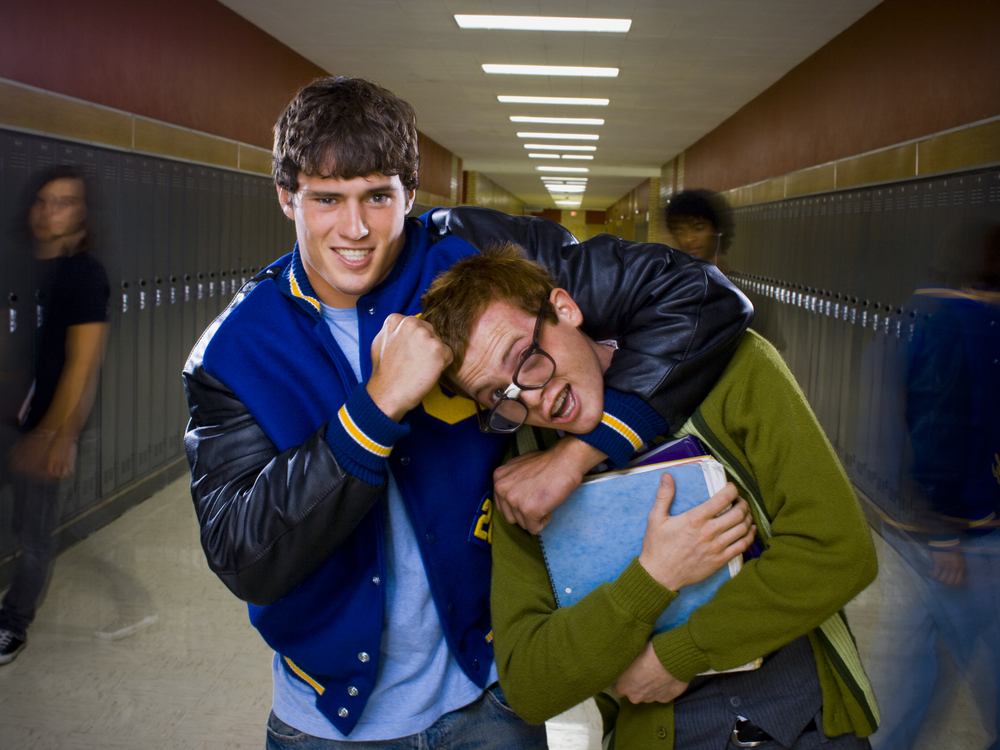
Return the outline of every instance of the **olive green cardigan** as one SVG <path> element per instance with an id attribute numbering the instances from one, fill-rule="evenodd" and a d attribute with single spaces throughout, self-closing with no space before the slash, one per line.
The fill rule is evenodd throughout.
<path id="1" fill-rule="evenodd" d="M 841 609 L 876 577 L 876 559 L 868 526 L 847 477 L 800 389 L 773 346 L 749 330 L 720 380 L 679 434 L 697 434 L 710 448 L 749 503 L 766 549 L 681 626 L 653 637 L 654 648 L 667 671 L 686 682 L 702 671 L 732 668 L 772 652 L 808 632 L 823 693 L 823 729 L 829 737 L 852 731 L 866 737 L 878 727 L 878 709 Z M 501 685 L 512 707 L 529 722 L 539 723 L 608 688 L 641 651 L 651 634 L 654 621 L 675 595 L 655 582 L 634 559 L 616 581 L 603 585 L 572 607 L 557 609 L 537 539 L 495 514 L 493 546 L 492 611 L 495 649 Z M 673 704 L 634 704 L 622 699 L 616 727 L 616 747 L 673 746 Z"/>

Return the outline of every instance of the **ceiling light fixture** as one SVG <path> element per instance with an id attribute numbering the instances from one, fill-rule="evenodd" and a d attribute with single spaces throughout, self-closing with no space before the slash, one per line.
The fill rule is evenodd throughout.
<path id="1" fill-rule="evenodd" d="M 522 16 L 487 15 L 469 15 L 455 14 L 455 19 L 460 28 L 467 29 L 518 30 L 568 31 L 627 33 L 631 26 L 631 19 L 566 17 Z"/>
<path id="2" fill-rule="evenodd" d="M 528 153 L 529 158 L 537 158 L 558 159 L 560 158 L 558 154 L 538 153 Z"/>
<path id="3" fill-rule="evenodd" d="M 516 137 L 523 138 L 558 139 L 579 140 L 599 140 L 599 135 L 595 134 L 580 134 L 558 133 L 519 132 Z"/>
<path id="4" fill-rule="evenodd" d="M 589 155 L 583 155 L 565 154 L 560 157 L 564 159 L 577 160 L 593 160 L 595 156 Z"/>
<path id="5" fill-rule="evenodd" d="M 549 188 L 549 192 L 556 193 L 581 193 L 585 192 L 587 186 L 583 185 L 564 185 L 562 186 L 553 186 Z"/>
<path id="6" fill-rule="evenodd" d="M 592 125 L 599 126 L 604 124 L 604 119 L 588 118 L 570 118 L 548 117 L 514 116 L 510 116 L 510 121 L 515 122 L 555 124 L 578 125 Z"/>
<path id="7" fill-rule="evenodd" d="M 503 64 L 483 64 L 482 69 L 488 74 L 527 75 L 558 76 L 601 77 L 613 78 L 618 76 L 619 68 L 613 68 L 574 66 L 519 65 Z"/>
<path id="8" fill-rule="evenodd" d="M 589 168 L 575 167 L 549 166 L 538 166 L 535 170 L 542 171 L 559 171 L 564 172 L 585 173 L 589 172 Z"/>
<path id="9" fill-rule="evenodd" d="M 524 144 L 525 149 L 550 150 L 577 151 L 584 151 L 591 152 L 596 151 L 596 146 L 584 145 L 560 145 L 538 144 Z"/>
<path id="10" fill-rule="evenodd" d="M 609 99 L 603 98 L 548 97 L 528 96 L 508 96 L 500 95 L 496 98 L 502 103 L 544 104 L 563 105 L 596 106 L 609 106 Z"/>
<path id="11" fill-rule="evenodd" d="M 582 204 L 580 200 L 556 200 L 555 203 L 556 205 L 568 207 L 578 207 Z"/>

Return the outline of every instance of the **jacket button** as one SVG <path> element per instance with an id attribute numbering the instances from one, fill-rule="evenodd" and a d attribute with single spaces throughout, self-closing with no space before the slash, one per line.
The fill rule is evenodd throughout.
<path id="1" fill-rule="evenodd" d="M 375 312 L 377 307 L 373 306 L 368 310 L 369 315 L 373 315 Z"/>
<path id="2" fill-rule="evenodd" d="M 735 707 L 739 707 L 741 704 L 741 699 L 737 696 L 732 696 L 729 700 L 731 706 Z"/>
<path id="3" fill-rule="evenodd" d="M 480 667 L 478 660 L 473 660 L 472 665 L 474 671 L 479 671 Z"/>
<path id="4" fill-rule="evenodd" d="M 372 579 L 373 584 L 375 585 L 379 585 L 380 583 L 380 577 L 375 575 Z"/>
<path id="5" fill-rule="evenodd" d="M 359 660 L 363 663 L 364 663 L 368 662 L 370 658 L 368 654 L 366 652 L 362 652 L 358 654 L 358 656 Z"/>
<path id="6" fill-rule="evenodd" d="M 407 466 L 411 463 L 411 459 L 409 455 L 405 455 L 400 457 L 400 463 L 405 466 Z"/>
<path id="7" fill-rule="evenodd" d="M 448 603 L 446 607 L 447 612 L 450 614 L 454 612 L 454 606 L 452 603 Z"/>
<path id="8" fill-rule="evenodd" d="M 347 691 L 350 696 L 355 698 L 358 694 L 358 691 L 359 692 L 357 688 L 353 686 L 349 686 Z"/>
<path id="9" fill-rule="evenodd" d="M 657 737 L 660 739 L 666 739 L 667 735 L 667 731 L 664 726 L 660 726 L 657 730 Z"/>
<path id="10" fill-rule="evenodd" d="M 431 533 L 427 533 L 425 537 L 426 540 L 428 544 L 434 544 L 436 540 L 435 534 Z"/>
<path id="11" fill-rule="evenodd" d="M 338 711 L 338 716 L 342 718 L 346 718 L 347 717 L 349 713 L 347 709 L 343 707 L 341 707 Z"/>

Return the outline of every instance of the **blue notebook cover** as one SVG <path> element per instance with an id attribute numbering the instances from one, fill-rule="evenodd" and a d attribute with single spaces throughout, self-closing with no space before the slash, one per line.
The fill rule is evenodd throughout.
<path id="1" fill-rule="evenodd" d="M 704 502 L 724 486 L 726 480 L 723 466 L 709 456 L 628 469 L 596 475 L 585 480 L 562 506 L 554 511 L 551 520 L 539 537 L 557 604 L 561 607 L 574 604 L 603 582 L 613 581 L 640 552 L 648 515 L 654 502 L 661 474 L 669 472 L 673 477 L 677 491 L 669 513 L 676 515 Z M 739 571 L 741 563 L 738 557 L 706 580 L 684 588 L 656 622 L 654 632 L 662 632 L 683 623 L 695 609 L 710 600 L 720 586 Z"/>

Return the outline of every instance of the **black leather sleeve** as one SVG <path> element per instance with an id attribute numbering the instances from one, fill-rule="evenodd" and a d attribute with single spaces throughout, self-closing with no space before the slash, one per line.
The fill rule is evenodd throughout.
<path id="1" fill-rule="evenodd" d="M 719 379 L 753 317 L 752 304 L 716 267 L 660 244 L 629 242 L 604 233 L 580 243 L 563 226 L 539 217 L 512 216 L 484 208 L 462 207 L 436 210 L 428 216 L 428 229 L 433 236 L 455 235 L 480 249 L 508 241 L 521 245 L 527 255 L 549 268 L 559 286 L 566 288 L 583 310 L 585 331 L 596 340 L 616 339 L 619 347 L 604 380 L 609 387 L 641 397 L 665 418 L 671 431 L 679 429 Z"/>
<path id="2" fill-rule="evenodd" d="M 201 541 L 210 567 L 236 596 L 254 605 L 270 604 L 289 593 L 324 563 L 342 544 L 385 491 L 385 486 L 370 485 L 342 470 L 325 439 L 325 424 L 300 445 L 280 453 L 232 391 L 202 368 L 200 355 L 211 332 L 207 332 L 188 360 L 183 375 L 191 417 L 184 440 L 192 475 L 191 489 L 201 530 Z"/>

